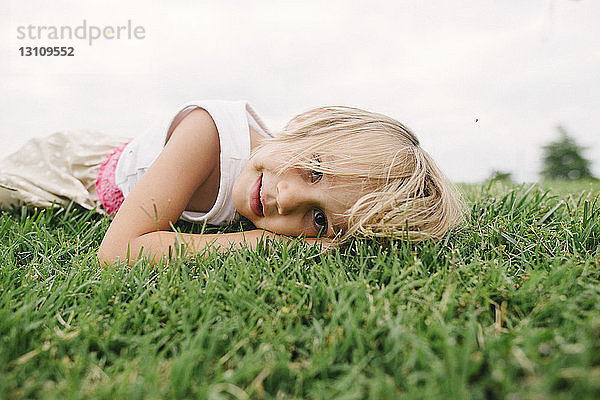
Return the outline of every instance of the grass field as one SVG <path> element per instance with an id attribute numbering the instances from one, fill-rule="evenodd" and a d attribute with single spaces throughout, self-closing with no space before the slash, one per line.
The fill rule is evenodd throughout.
<path id="1" fill-rule="evenodd" d="M 469 206 L 470 224 L 438 243 L 381 245 L 357 240 L 347 248 L 322 255 L 316 249 L 301 245 L 270 243 L 271 250 L 231 252 L 153 268 L 140 264 L 132 267 L 99 268 L 94 254 L 109 223 L 108 219 L 73 208 L 41 211 L 21 209 L 3 213 L 0 218 L 0 399 L 33 398 L 102 398 L 313 399 L 481 398 L 600 398 L 600 185 L 596 183 L 551 183 L 517 186 L 499 183 L 463 187 Z"/>

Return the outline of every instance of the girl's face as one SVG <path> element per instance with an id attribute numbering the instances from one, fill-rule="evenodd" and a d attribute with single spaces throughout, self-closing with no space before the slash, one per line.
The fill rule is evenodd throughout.
<path id="1" fill-rule="evenodd" d="M 281 154 L 261 148 L 248 162 L 235 182 L 233 189 L 233 200 L 236 210 L 251 221 L 258 228 L 289 236 L 321 237 L 333 237 L 338 232 L 347 228 L 345 219 L 338 215 L 345 212 L 359 197 L 355 191 L 349 190 L 348 185 L 334 187 L 333 177 L 314 171 L 295 168 L 291 168 L 278 175 L 278 167 L 283 161 Z M 341 183 L 338 178 L 335 183 Z"/>

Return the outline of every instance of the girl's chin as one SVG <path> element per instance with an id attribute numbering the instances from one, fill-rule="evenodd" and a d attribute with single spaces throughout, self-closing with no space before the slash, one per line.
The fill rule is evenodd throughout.
<path id="1" fill-rule="evenodd" d="M 246 206 L 241 209 L 236 207 L 236 211 L 242 216 L 251 222 L 257 228 L 259 228 L 258 224 L 260 223 L 259 218 Z"/>

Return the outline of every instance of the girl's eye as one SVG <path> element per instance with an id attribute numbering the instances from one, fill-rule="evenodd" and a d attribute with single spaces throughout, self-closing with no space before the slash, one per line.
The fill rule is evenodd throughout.
<path id="1" fill-rule="evenodd" d="M 311 182 L 314 183 L 320 181 L 323 175 L 323 173 L 318 171 L 312 170 L 310 171 L 311 175 Z"/>
<path id="2" fill-rule="evenodd" d="M 310 169 L 310 177 L 311 183 L 315 183 L 320 181 L 323 177 L 323 173 L 314 169 Z M 312 161 L 313 165 L 320 167 L 321 162 L 319 157 L 316 155 L 314 155 Z"/>
<path id="3" fill-rule="evenodd" d="M 327 231 L 327 218 L 325 214 L 322 210 L 315 208 L 313 211 L 313 218 L 314 224 L 318 232 L 321 233 L 325 234 Z"/>

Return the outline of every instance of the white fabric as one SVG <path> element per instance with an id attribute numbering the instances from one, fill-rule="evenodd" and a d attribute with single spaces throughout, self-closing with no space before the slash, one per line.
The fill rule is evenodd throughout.
<path id="1" fill-rule="evenodd" d="M 218 130 L 221 150 L 220 159 L 220 183 L 218 195 L 214 205 L 207 213 L 184 211 L 181 218 L 191 222 L 200 222 L 205 221 L 210 224 L 217 225 L 232 222 L 235 216 L 235 210 L 231 196 L 233 185 L 250 156 L 250 137 L 249 126 L 264 136 L 272 136 L 265 124 L 251 106 L 245 101 L 200 100 L 188 102 L 180 106 L 170 119 L 157 129 L 150 130 L 145 134 L 137 137 L 127 145 L 118 161 L 115 173 L 116 184 L 126 197 L 137 182 L 158 156 L 164 146 L 167 132 L 176 115 L 184 108 L 195 105 L 207 111 L 213 119 Z"/>
<path id="2" fill-rule="evenodd" d="M 31 139 L 15 152 L 0 161 L 0 208 L 8 208 L 12 205 L 26 204 L 31 206 L 46 207 L 53 205 L 66 205 L 73 201 L 88 209 L 96 208 L 98 213 L 105 213 L 96 194 L 95 185 L 99 167 L 109 154 L 130 139 L 93 130 L 71 130 L 57 132 L 45 137 Z"/>

